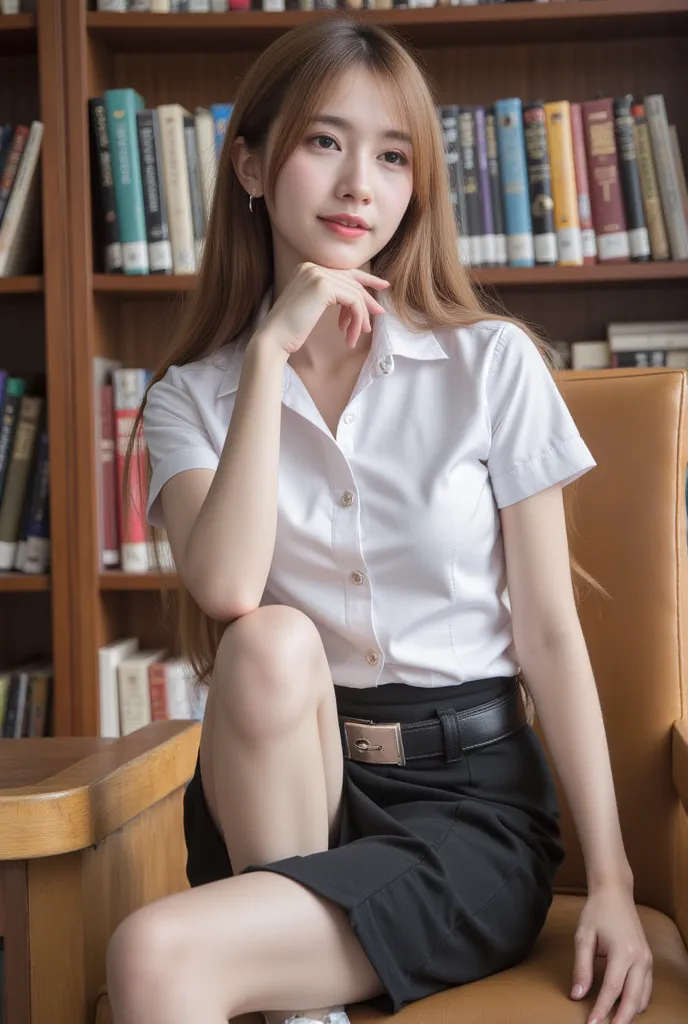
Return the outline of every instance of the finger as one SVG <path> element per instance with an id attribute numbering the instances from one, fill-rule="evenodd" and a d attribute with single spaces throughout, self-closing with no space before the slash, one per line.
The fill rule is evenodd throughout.
<path id="1" fill-rule="evenodd" d="M 387 280 L 364 271 L 355 268 L 350 271 L 357 279 L 364 280 L 372 284 L 377 287 L 389 287 L 390 282 Z"/>
<path id="2" fill-rule="evenodd" d="M 653 979 L 652 968 L 647 973 L 644 985 L 640 1008 L 639 1012 L 642 1013 L 647 1009 L 651 999 L 653 987 Z"/>
<path id="3" fill-rule="evenodd" d="M 621 1002 L 612 1020 L 612 1024 L 630 1024 L 636 1015 L 640 1011 L 646 977 L 646 967 L 640 962 L 636 962 L 631 967 L 625 981 Z"/>
<path id="4" fill-rule="evenodd" d="M 622 991 L 630 964 L 625 960 L 621 962 L 609 960 L 607 966 L 603 984 L 589 1018 L 589 1024 L 603 1024 Z"/>
<path id="5" fill-rule="evenodd" d="M 362 316 L 359 305 L 353 302 L 350 308 L 352 315 L 347 334 L 347 342 L 353 347 L 361 332 L 362 320 Z"/>
<path id="6" fill-rule="evenodd" d="M 593 978 L 594 956 L 596 948 L 596 937 L 594 933 L 579 932 L 575 937 L 575 958 L 573 972 L 573 985 L 571 995 L 573 999 L 579 999 L 586 995 L 592 983 Z"/>

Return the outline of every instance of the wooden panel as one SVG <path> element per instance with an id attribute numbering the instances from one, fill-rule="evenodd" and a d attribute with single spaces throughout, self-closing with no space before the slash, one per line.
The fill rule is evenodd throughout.
<path id="1" fill-rule="evenodd" d="M 111 738 L 81 737 L 53 738 L 28 738 L 7 740 L 0 744 L 0 790 L 8 790 L 18 787 L 32 786 L 49 778 L 73 765 L 77 762 L 117 741 Z"/>
<path id="2" fill-rule="evenodd" d="M 3 1006 L 0 1006 L 0 1019 L 10 1024 L 29 1022 L 31 1018 L 29 944 L 28 899 L 26 865 L 24 861 L 0 863 L 0 933 L 4 948 Z"/>
<path id="3" fill-rule="evenodd" d="M 49 661 L 53 655 L 51 612 L 51 598 L 48 592 L 16 592 L 9 591 L 0 591 L 0 664 L 3 668 L 36 658 Z"/>
<path id="4" fill-rule="evenodd" d="M 139 638 L 141 648 L 167 648 L 171 654 L 179 654 L 177 623 L 173 594 L 166 592 L 138 590 L 129 591 L 107 591 L 102 593 L 100 599 L 102 608 L 101 627 L 99 644 L 107 643 L 121 637 L 134 636 Z"/>

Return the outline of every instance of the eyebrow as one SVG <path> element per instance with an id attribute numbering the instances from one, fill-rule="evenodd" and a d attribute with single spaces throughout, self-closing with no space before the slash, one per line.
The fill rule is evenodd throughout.
<path id="1" fill-rule="evenodd" d="M 325 124 L 344 129 L 351 129 L 354 127 L 350 122 L 343 118 L 336 115 L 326 113 L 321 113 L 313 117 L 311 121 Z M 391 129 L 380 134 L 383 138 L 403 142 L 412 145 L 411 136 L 407 133 L 399 130 Z"/>

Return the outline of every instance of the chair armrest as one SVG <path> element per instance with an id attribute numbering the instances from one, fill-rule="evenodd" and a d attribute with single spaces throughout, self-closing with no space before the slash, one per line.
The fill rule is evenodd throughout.
<path id="1" fill-rule="evenodd" d="M 688 811 L 688 718 L 678 720 L 674 724 L 672 734 L 672 774 L 675 787 L 687 813 Z"/>
<path id="2" fill-rule="evenodd" d="M 79 850 L 96 844 L 151 806 L 186 784 L 193 774 L 200 740 L 201 726 L 197 721 L 156 721 L 122 738 L 105 741 L 71 738 L 18 739 L 6 742 L 19 745 L 10 749 L 14 762 L 24 758 L 30 761 L 44 752 L 46 765 L 72 762 L 56 772 L 47 768 L 45 776 L 29 784 L 0 789 L 0 860 L 42 857 Z"/>

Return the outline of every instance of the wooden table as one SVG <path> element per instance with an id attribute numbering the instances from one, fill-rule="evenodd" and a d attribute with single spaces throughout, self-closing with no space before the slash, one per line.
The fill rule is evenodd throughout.
<path id="1" fill-rule="evenodd" d="M 186 887 L 182 810 L 183 787 L 193 774 L 200 736 L 200 724 L 186 721 L 157 722 L 119 740 L 88 737 L 0 740 L 0 933 L 4 947 L 2 1024 L 93 1024 L 98 993 L 105 982 L 105 956 L 109 938 L 121 920 L 140 906 Z"/>

